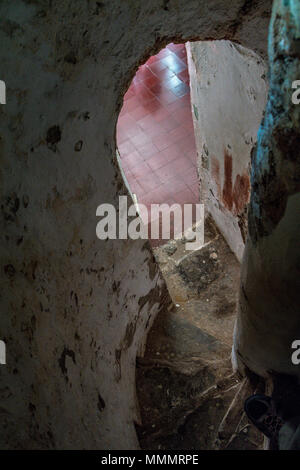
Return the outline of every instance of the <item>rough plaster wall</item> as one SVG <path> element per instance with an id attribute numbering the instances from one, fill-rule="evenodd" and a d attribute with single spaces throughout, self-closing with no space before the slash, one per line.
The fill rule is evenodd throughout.
<path id="1" fill-rule="evenodd" d="M 247 230 L 247 207 L 250 196 L 250 154 L 256 140 L 258 129 L 261 121 L 267 98 L 266 67 L 264 60 L 252 51 L 230 41 L 207 41 L 187 44 L 193 117 L 198 158 L 201 197 L 206 209 L 213 217 L 237 257 L 241 262 Z"/>
<path id="2" fill-rule="evenodd" d="M 1 78 L 7 85 L 7 104 L 0 107 L 1 127 L 1 274 L 2 280 L 0 337 L 7 342 L 7 365 L 0 368 L 1 419 L 0 424 L 0 448 L 134 448 L 138 446 L 133 421 L 136 415 L 134 374 L 136 353 L 142 350 L 150 315 L 155 316 L 168 297 L 147 243 L 136 241 L 99 241 L 96 237 L 96 207 L 103 202 L 117 203 L 117 196 L 125 192 L 115 158 L 115 128 L 124 93 L 139 64 L 172 40 L 236 38 L 246 45 L 261 52 L 265 51 L 270 1 L 233 0 L 229 6 L 227 1 L 186 0 L 138 1 L 110 0 L 100 2 L 83 0 L 2 0 L 0 6 Z"/>
<path id="3" fill-rule="evenodd" d="M 300 106 L 292 103 L 292 82 L 300 78 L 300 3 L 293 0 L 289 2 L 275 0 L 269 38 L 270 88 L 265 117 L 259 131 L 257 147 L 253 159 L 251 180 L 253 188 L 249 210 L 249 236 L 246 246 L 242 272 L 239 313 L 236 328 L 233 355 L 241 370 L 246 366 L 260 374 L 265 375 L 270 371 L 295 375 L 300 377 L 300 368 L 291 362 L 291 343 L 300 337 L 300 318 L 299 314 L 300 296 L 300 247 L 299 243 L 300 223 L 300 133 L 299 129 L 300 115 Z"/>

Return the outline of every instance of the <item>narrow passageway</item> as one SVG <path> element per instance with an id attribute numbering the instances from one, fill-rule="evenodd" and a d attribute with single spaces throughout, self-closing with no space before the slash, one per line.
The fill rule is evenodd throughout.
<path id="1" fill-rule="evenodd" d="M 230 358 L 240 272 L 240 265 L 210 216 L 205 222 L 205 244 L 202 249 L 194 252 L 186 250 L 184 236 L 178 240 L 151 241 L 155 257 L 166 282 L 174 307 L 158 315 L 149 334 L 145 355 L 137 360 L 136 382 L 141 416 L 137 429 L 141 447 L 147 449 L 262 449 L 262 437 L 249 424 L 242 407 L 243 397 L 264 386 L 259 383 L 243 383 L 233 372 Z M 117 126 L 117 141 L 121 165 L 131 191 L 136 195 L 139 204 L 145 204 L 148 215 L 151 203 L 182 204 L 199 202 L 199 180 L 197 172 L 197 157 L 190 94 L 190 85 L 185 44 L 170 44 L 140 67 L 124 98 L 124 103 Z M 145 219 L 145 214 L 141 210 L 141 216 Z"/>
<path id="2" fill-rule="evenodd" d="M 139 68 L 124 98 L 124 104 L 119 117 L 117 129 L 117 143 L 123 170 L 132 192 L 136 194 L 138 202 L 147 206 L 148 212 L 150 204 L 158 203 L 179 204 L 199 202 L 199 191 L 196 165 L 197 155 L 195 143 L 190 97 L 189 77 L 185 44 L 170 44 L 155 56 L 150 57 L 148 61 Z"/>

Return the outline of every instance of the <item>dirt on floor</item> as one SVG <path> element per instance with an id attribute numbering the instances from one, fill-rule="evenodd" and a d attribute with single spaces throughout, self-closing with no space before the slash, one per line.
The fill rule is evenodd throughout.
<path id="1" fill-rule="evenodd" d="M 263 445 L 263 437 L 248 421 L 243 411 L 244 398 L 263 386 L 255 379 L 242 381 L 233 373 L 230 358 L 240 271 L 240 265 L 211 220 L 207 218 L 205 226 L 205 245 L 199 251 L 185 251 L 185 239 L 173 240 L 164 245 L 154 248 L 154 253 L 167 284 L 174 306 L 158 316 L 148 336 L 147 347 L 144 357 L 137 360 L 137 391 L 140 408 L 140 422 L 136 426 L 141 449 L 186 450 L 217 449 L 261 449 Z"/>

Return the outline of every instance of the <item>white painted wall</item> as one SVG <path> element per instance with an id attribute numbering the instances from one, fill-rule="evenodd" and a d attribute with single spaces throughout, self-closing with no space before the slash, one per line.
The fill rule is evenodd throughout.
<path id="1" fill-rule="evenodd" d="M 257 132 L 262 118 L 267 96 L 266 66 L 262 58 L 250 50 L 229 41 L 205 41 L 187 43 L 188 60 L 191 90 L 191 99 L 198 157 L 201 197 L 208 212 L 210 212 L 237 258 L 241 260 L 244 248 L 244 241 L 243 237 L 247 230 L 246 221 L 246 206 L 249 201 L 250 189 L 249 171 L 251 151 L 256 141 Z"/>

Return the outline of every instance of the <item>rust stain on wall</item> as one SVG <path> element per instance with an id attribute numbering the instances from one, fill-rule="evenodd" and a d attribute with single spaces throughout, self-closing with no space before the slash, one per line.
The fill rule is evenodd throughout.
<path id="1" fill-rule="evenodd" d="M 243 213 L 245 206 L 248 204 L 250 196 L 250 180 L 249 176 L 247 172 L 241 175 L 237 175 L 233 187 L 232 174 L 232 156 L 225 149 L 224 154 L 224 183 L 222 195 L 222 198 L 224 206 L 236 215 Z"/>
<path id="2" fill-rule="evenodd" d="M 249 201 L 250 193 L 250 180 L 249 175 L 246 173 L 242 175 L 237 174 L 233 190 L 233 199 L 236 213 L 239 214 L 243 212 L 244 208 Z"/>
<path id="3" fill-rule="evenodd" d="M 233 200 L 232 179 L 232 156 L 225 149 L 224 154 L 224 182 L 222 198 L 224 204 L 227 209 L 231 210 L 233 205 Z"/>

